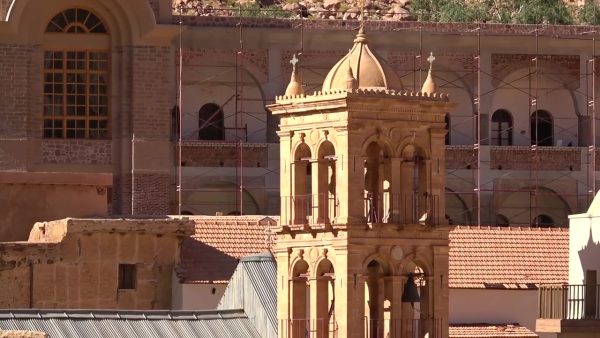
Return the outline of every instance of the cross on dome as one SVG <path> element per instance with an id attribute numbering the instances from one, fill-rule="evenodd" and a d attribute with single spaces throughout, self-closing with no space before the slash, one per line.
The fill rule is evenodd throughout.
<path id="1" fill-rule="evenodd" d="M 431 70 L 432 66 L 433 63 L 436 59 L 433 54 L 433 52 L 430 52 L 430 54 L 428 58 L 427 59 L 427 60 L 430 64 L 430 68 Z"/>
<path id="2" fill-rule="evenodd" d="M 359 0 L 360 14 L 360 22 L 359 31 L 362 32 L 364 31 L 364 27 L 365 21 L 364 22 L 365 10 L 365 0 Z"/>
<path id="3" fill-rule="evenodd" d="M 293 56 L 291 60 L 289 61 L 293 68 L 293 72 L 297 71 L 296 70 L 296 65 L 299 61 L 299 60 L 296 56 L 296 54 L 293 54 Z"/>

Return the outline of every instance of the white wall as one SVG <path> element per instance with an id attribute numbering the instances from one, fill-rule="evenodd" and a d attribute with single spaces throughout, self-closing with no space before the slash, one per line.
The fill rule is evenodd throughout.
<path id="1" fill-rule="evenodd" d="M 597 214 L 600 212 L 600 195 L 596 195 L 594 200 L 587 213 L 574 215 L 570 215 L 569 240 L 569 284 L 585 284 L 584 278 L 586 270 L 595 270 L 600 271 L 600 215 Z"/>
<path id="2" fill-rule="evenodd" d="M 449 298 L 449 319 L 451 324 L 485 323 L 492 324 L 513 324 L 517 323 L 535 332 L 535 324 L 538 314 L 538 290 L 508 290 L 486 289 L 450 289 Z M 539 338 L 547 338 L 556 337 L 556 334 L 539 333 Z"/>
<path id="3" fill-rule="evenodd" d="M 183 284 L 174 276 L 172 283 L 172 310 L 215 310 L 218 303 L 224 294 L 227 284 Z"/>

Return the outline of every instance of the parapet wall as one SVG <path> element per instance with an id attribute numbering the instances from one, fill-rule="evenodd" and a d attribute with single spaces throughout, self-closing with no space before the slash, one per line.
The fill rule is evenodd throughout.
<path id="1" fill-rule="evenodd" d="M 169 309 L 171 305 L 171 280 L 173 268 L 179 263 L 181 240 L 194 232 L 194 224 L 187 219 L 69 219 L 36 223 L 27 242 L 0 243 L 0 284 L 4 288 L 0 295 L 0 308 L 58 308 L 71 309 L 75 308 L 98 309 Z M 135 265 L 135 287 L 131 289 L 119 289 L 119 264 Z"/>

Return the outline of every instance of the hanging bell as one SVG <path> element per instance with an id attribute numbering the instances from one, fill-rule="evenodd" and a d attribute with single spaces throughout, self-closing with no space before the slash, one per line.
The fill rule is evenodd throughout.
<path id="1" fill-rule="evenodd" d="M 405 283 L 401 299 L 402 302 L 409 302 L 411 303 L 420 302 L 420 298 L 417 285 L 415 283 L 414 279 L 414 275 L 411 273 L 409 273 L 407 282 Z"/>

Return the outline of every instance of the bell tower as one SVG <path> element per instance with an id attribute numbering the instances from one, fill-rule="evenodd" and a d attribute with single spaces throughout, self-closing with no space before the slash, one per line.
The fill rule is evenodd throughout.
<path id="1" fill-rule="evenodd" d="M 420 93 L 406 90 L 392 68 L 369 47 L 367 37 L 361 27 L 350 51 L 328 72 L 321 91 L 308 95 L 303 92 L 294 57 L 291 80 L 284 96 L 277 97 L 275 104 L 268 106 L 272 113 L 280 116 L 281 182 L 281 218 L 277 233 L 276 256 L 278 267 L 278 334 L 280 338 L 329 337 L 366 337 L 373 338 L 396 337 L 448 337 L 448 234 L 450 229 L 445 218 L 444 136 L 446 132 L 444 118 L 453 105 L 444 94 L 437 93 L 431 69 Z"/>

